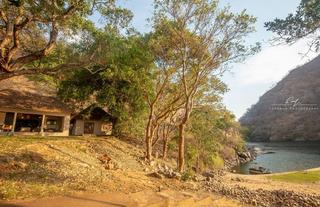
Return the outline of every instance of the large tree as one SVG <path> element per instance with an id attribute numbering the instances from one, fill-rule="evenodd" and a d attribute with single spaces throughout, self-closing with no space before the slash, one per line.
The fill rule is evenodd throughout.
<path id="1" fill-rule="evenodd" d="M 41 68 L 37 67 L 31 67 L 31 63 L 38 61 L 47 56 L 53 51 L 60 37 L 68 37 L 70 41 L 75 34 L 75 31 L 83 29 L 91 22 L 87 18 L 94 13 L 100 13 L 106 24 L 113 25 L 126 25 L 132 16 L 130 12 L 124 9 L 118 8 L 115 0 L 103 0 L 99 1 L 91 0 L 54 0 L 50 1 L 40 0 L 0 0 L 0 80 L 6 78 L 16 75 L 37 73 L 38 72 L 49 73 L 63 68 L 84 66 L 85 62 L 79 63 L 65 63 L 61 65 L 55 65 L 55 67 L 45 67 Z"/>
<path id="2" fill-rule="evenodd" d="M 244 11 L 237 14 L 233 13 L 227 8 L 219 9 L 218 1 L 208 0 L 155 0 L 155 10 L 154 25 L 164 25 L 166 33 L 166 39 L 163 43 L 171 57 L 167 60 L 176 70 L 175 78 L 181 89 L 183 95 L 184 103 L 182 113 L 180 113 L 179 134 L 179 154 L 178 165 L 179 171 L 184 171 L 185 159 L 185 148 L 186 126 L 189 120 L 190 115 L 196 104 L 214 102 L 221 82 L 217 80 L 223 73 L 225 64 L 240 60 L 256 51 L 258 47 L 246 47 L 244 44 L 244 38 L 250 33 L 254 31 L 253 23 L 257 20 Z"/>
<path id="3" fill-rule="evenodd" d="M 264 23 L 268 31 L 271 31 L 277 34 L 276 40 L 284 41 L 286 43 L 293 43 L 302 38 L 306 37 L 310 37 L 309 42 L 310 49 L 318 51 L 320 46 L 320 38 L 319 34 L 320 24 L 320 0 L 302 0 L 297 10 L 294 14 L 290 13 L 285 19 L 281 19 L 277 18 L 270 22 Z"/>
<path id="4" fill-rule="evenodd" d="M 153 32 L 149 35 L 149 39 L 148 43 L 150 51 L 153 57 L 154 64 L 152 89 L 145 92 L 146 102 L 148 106 L 149 110 L 148 120 L 146 126 L 145 134 L 146 152 L 146 157 L 149 161 L 152 157 L 152 147 L 158 139 L 154 140 L 156 134 L 158 138 L 158 132 L 162 131 L 164 124 L 170 120 L 170 116 L 176 112 L 182 106 L 183 102 L 183 97 L 180 89 L 176 79 L 177 68 L 173 67 L 172 61 L 170 61 L 171 57 L 170 51 L 168 50 L 167 39 L 165 38 L 167 34 L 166 28 L 161 25 L 156 25 Z"/>
<path id="5" fill-rule="evenodd" d="M 90 44 L 92 48 L 88 48 L 84 42 L 88 39 L 84 39 L 78 43 L 78 50 L 95 49 L 97 44 L 101 46 L 101 50 L 96 57 L 97 61 L 89 70 L 85 69 L 75 70 L 70 73 L 66 73 L 66 79 L 60 83 L 59 95 L 68 103 L 77 109 L 82 109 L 93 104 L 102 107 L 106 107 L 113 118 L 114 126 L 116 131 L 118 122 L 137 116 L 146 108 L 144 94 L 146 88 L 151 88 L 151 74 L 150 70 L 153 64 L 145 39 L 139 35 L 135 35 L 124 37 L 111 31 L 102 29 L 93 33 L 91 38 L 94 43 Z"/>

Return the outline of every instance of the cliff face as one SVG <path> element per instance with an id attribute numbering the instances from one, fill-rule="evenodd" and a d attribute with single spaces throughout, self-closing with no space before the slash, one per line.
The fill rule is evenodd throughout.
<path id="1" fill-rule="evenodd" d="M 256 104 L 250 108 L 246 114 L 240 119 L 241 124 L 249 128 L 249 139 L 253 141 L 281 141 L 298 140 L 313 141 L 320 140 L 320 55 L 310 62 L 293 70 L 273 88 L 264 94 Z"/>

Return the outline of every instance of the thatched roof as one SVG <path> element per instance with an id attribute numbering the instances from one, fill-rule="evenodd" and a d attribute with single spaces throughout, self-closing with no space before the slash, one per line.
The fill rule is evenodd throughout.
<path id="1" fill-rule="evenodd" d="M 34 112 L 53 113 L 62 114 L 66 114 L 71 113 L 71 110 L 61 101 L 56 97 L 55 91 L 44 85 L 41 85 L 29 80 L 28 78 L 21 76 L 23 77 L 16 77 L 5 80 L 0 82 L 0 109 L 16 110 L 20 110 Z"/>
<path id="2" fill-rule="evenodd" d="M 72 119 L 78 119 L 95 120 L 109 120 L 109 121 L 113 119 L 112 115 L 109 113 L 107 107 L 102 108 L 102 107 L 97 106 L 94 104 L 90 106 L 78 113 L 73 115 Z"/>

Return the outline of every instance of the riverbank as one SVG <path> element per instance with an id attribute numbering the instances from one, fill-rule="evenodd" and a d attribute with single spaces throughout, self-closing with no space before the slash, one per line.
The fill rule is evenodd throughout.
<path id="1" fill-rule="evenodd" d="M 283 182 L 281 181 L 270 179 L 270 177 L 275 175 L 245 175 L 226 173 L 227 174 L 217 180 L 213 180 L 205 184 L 206 190 L 222 194 L 231 198 L 236 199 L 254 206 L 265 207 L 320 207 L 320 182 L 312 183 L 305 182 L 299 183 Z M 291 173 L 280 173 L 283 175 Z M 315 168 L 310 171 L 316 170 Z"/>
<path id="2" fill-rule="evenodd" d="M 303 170 L 305 171 L 299 171 L 287 173 L 283 173 L 272 175 L 268 177 L 269 179 L 287 182 L 296 183 L 311 183 L 309 184 L 316 183 L 320 183 L 320 172 L 319 168 L 315 168 L 317 169 Z"/>
<path id="3" fill-rule="evenodd" d="M 250 189 L 254 190 L 261 189 L 273 191 L 276 190 L 281 190 L 292 191 L 298 193 L 312 194 L 320 196 L 320 182 L 303 182 L 305 181 L 297 182 L 289 182 L 273 179 L 273 177 L 281 175 L 284 177 L 296 172 L 288 172 L 286 173 L 279 173 L 264 175 L 244 175 L 228 173 L 224 178 L 224 181 L 232 186 L 238 185 Z M 309 171 L 317 171 L 315 168 Z M 300 173 L 302 171 L 295 171 Z"/>

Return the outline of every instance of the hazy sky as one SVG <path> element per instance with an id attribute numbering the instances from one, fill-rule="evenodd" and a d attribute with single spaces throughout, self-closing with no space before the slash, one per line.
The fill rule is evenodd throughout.
<path id="1" fill-rule="evenodd" d="M 228 109 L 235 113 L 238 118 L 253 104 L 257 102 L 260 96 L 272 87 L 288 73 L 292 69 L 315 57 L 315 54 L 309 54 L 307 58 L 300 54 L 307 50 L 307 45 L 305 39 L 291 46 L 273 46 L 268 42 L 274 34 L 266 31 L 264 27 L 264 22 L 272 20 L 277 17 L 282 18 L 286 16 L 289 12 L 294 12 L 299 4 L 300 0 L 221 0 L 221 5 L 229 4 L 233 11 L 240 11 L 246 9 L 248 13 L 257 17 L 258 21 L 256 25 L 257 32 L 248 37 L 248 43 L 261 42 L 263 46 L 261 52 L 252 57 L 248 58 L 246 62 L 233 65 L 230 72 L 225 75 L 223 79 L 228 84 L 230 91 L 224 97 L 224 101 Z M 152 4 L 152 0 L 124 0 L 121 5 L 130 9 L 134 13 L 133 26 L 141 32 L 149 31 L 149 26 L 146 19 L 150 17 L 153 9 Z"/>

